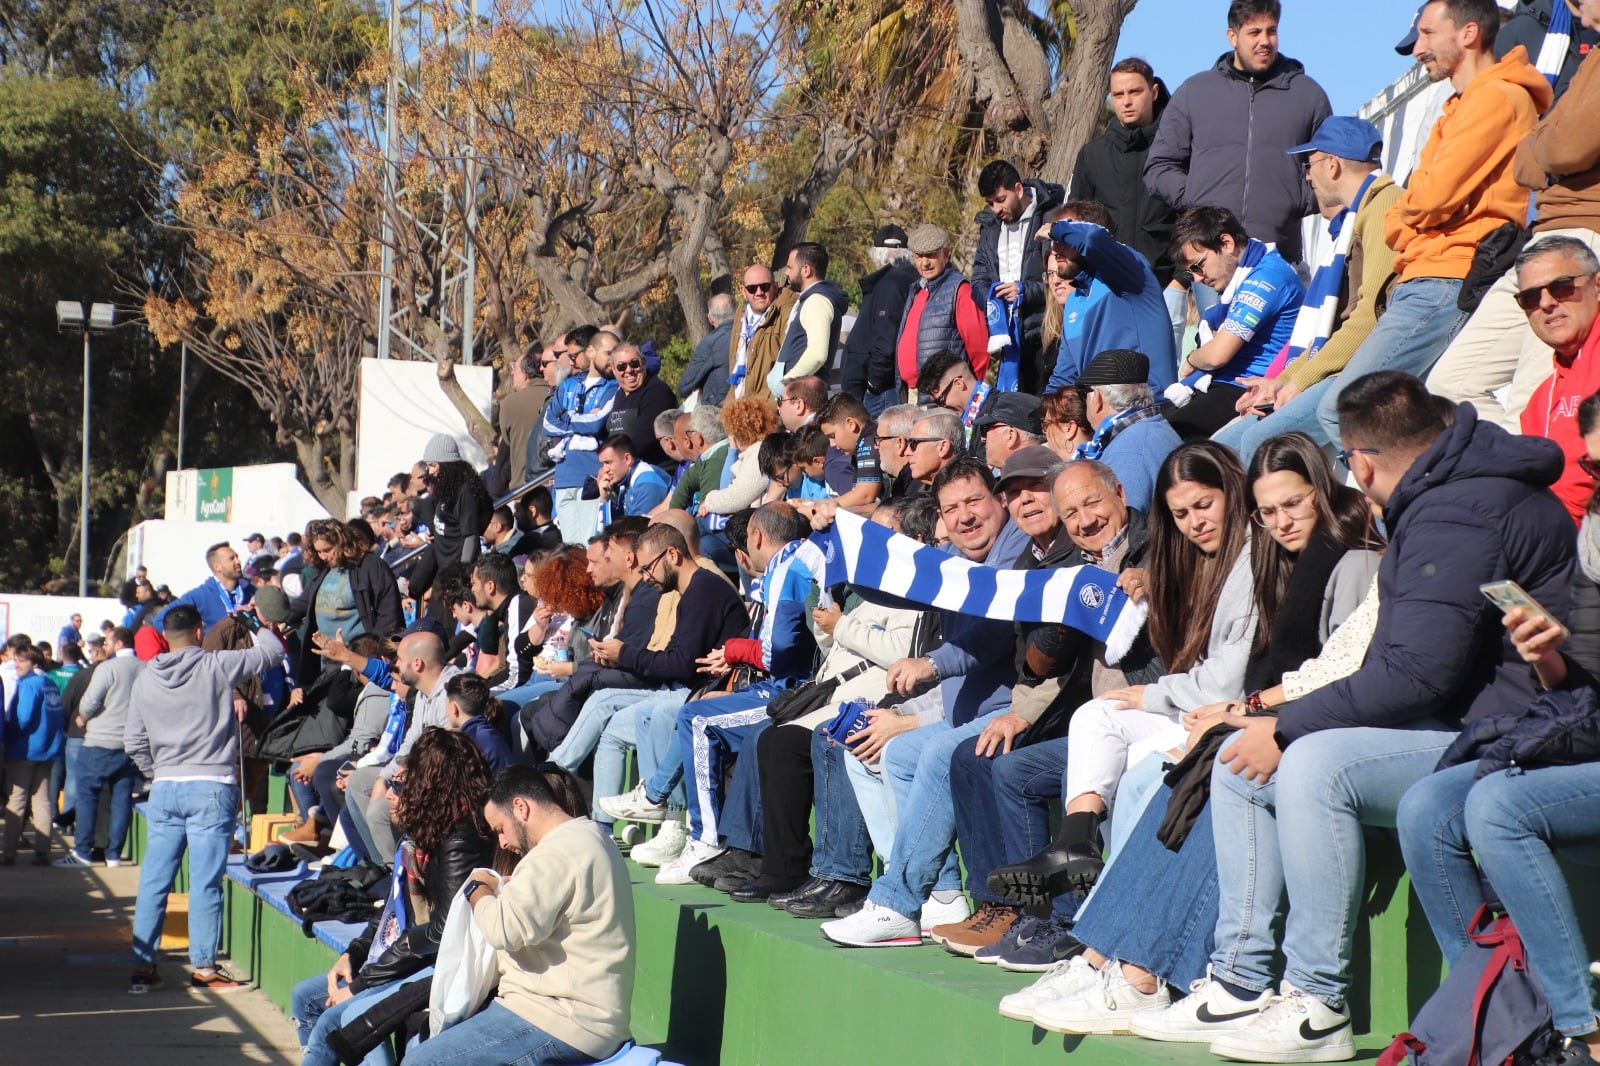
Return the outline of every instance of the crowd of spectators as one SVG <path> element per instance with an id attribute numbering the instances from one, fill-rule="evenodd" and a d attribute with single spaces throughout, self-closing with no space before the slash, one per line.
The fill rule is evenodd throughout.
<path id="1" fill-rule="evenodd" d="M 809 921 L 842 948 L 939 946 L 1035 979 L 999 1002 L 1000 1014 L 1050 1030 L 1201 1043 L 1237 1062 L 1337 1061 L 1355 1056 L 1349 999 L 1367 827 L 1396 827 L 1417 894 L 1448 963 L 1459 957 L 1486 888 L 1516 923 L 1571 1063 L 1600 1049 L 1594 985 L 1559 851 L 1600 838 L 1600 680 L 1600 194 L 1599 60 L 1600 0 L 1533 31 L 1488 0 L 1427 0 L 1398 48 L 1454 90 L 1403 186 L 1383 171 L 1380 131 L 1332 108 L 1301 64 L 1279 53 L 1277 0 L 1233 0 L 1218 62 L 1170 91 L 1142 59 L 1111 68 L 1111 119 L 1063 187 L 995 160 L 979 176 L 978 250 L 963 274 L 940 227 L 879 228 L 855 323 L 820 244 L 796 244 L 780 272 L 757 263 L 708 301 L 709 332 L 674 393 L 652 352 L 612 326 L 582 326 L 532 348 L 509 369 L 490 470 L 478 471 L 442 433 L 354 519 L 208 550 L 209 580 L 178 597 L 137 575 L 123 595 L 129 614 L 96 643 L 74 615 L 54 648 L 13 637 L 4 652 L 7 809 L 0 863 L 12 863 L 31 819 L 36 862 L 48 862 L 52 821 L 77 833 L 57 867 L 93 865 L 101 793 L 111 795 L 105 863 L 122 859 L 131 797 L 151 777 L 151 841 L 135 916 L 136 992 L 158 987 L 154 943 L 184 832 L 191 852 L 191 982 L 216 990 L 236 983 L 215 961 L 221 867 L 240 806 L 273 764 L 288 773 L 298 821 L 283 839 L 319 858 L 342 847 L 433 903 L 427 920 L 374 927 L 294 996 L 307 1062 L 336 1062 L 340 1029 L 429 974 L 450 899 L 464 890 L 501 966 L 493 1005 L 405 1056 L 430 1063 L 494 1044 L 507 1061 L 596 1061 L 626 1041 L 634 949 L 626 853 L 664 885 L 696 883 Z M 1026 572 L 1098 568 L 1143 614 L 1132 642 L 888 592 L 892 571 L 951 566 Z M 873 525 L 894 531 L 886 557 L 841 583 L 832 564 Z M 66 763 L 70 810 L 53 811 L 52 767 Z M 1301 223 L 1314 214 L 1321 229 L 1306 262 Z"/>

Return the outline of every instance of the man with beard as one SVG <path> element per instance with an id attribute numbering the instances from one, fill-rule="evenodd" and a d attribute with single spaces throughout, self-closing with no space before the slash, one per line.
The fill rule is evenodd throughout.
<path id="1" fill-rule="evenodd" d="M 1061 185 L 1021 177 L 1014 165 L 1002 159 L 988 163 L 979 174 L 978 189 L 987 206 L 974 218 L 980 228 L 972 269 L 972 296 L 983 315 L 992 289 L 999 301 L 1020 303 L 1021 335 L 1020 389 L 1035 394 L 1045 375 L 1037 363 L 1045 305 L 1044 262 L 1046 249 L 1033 237 L 1042 219 L 1066 199 Z"/>

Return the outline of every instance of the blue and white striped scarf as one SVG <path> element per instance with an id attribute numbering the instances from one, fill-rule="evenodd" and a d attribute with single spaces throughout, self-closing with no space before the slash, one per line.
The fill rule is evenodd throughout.
<path id="1" fill-rule="evenodd" d="M 1535 64 L 1537 68 L 1553 87 L 1557 82 L 1568 55 L 1571 39 L 1572 15 L 1564 0 L 1553 0 L 1551 18 Z"/>
<path id="2" fill-rule="evenodd" d="M 1268 372 L 1268 377 L 1276 377 L 1280 371 L 1303 357 L 1312 357 L 1326 344 L 1337 322 L 1348 253 L 1354 238 L 1354 215 L 1380 172 L 1375 171 L 1365 179 L 1353 201 L 1328 223 L 1328 240 L 1319 242 L 1315 267 L 1290 338 L 1286 359 L 1275 361 L 1274 369 Z"/>
<path id="3" fill-rule="evenodd" d="M 1002 283 L 991 284 L 986 303 L 986 316 L 989 335 L 988 350 L 991 355 L 998 355 L 998 369 L 995 387 L 1003 391 L 1017 391 L 1020 382 L 1021 336 L 1022 313 L 1021 282 L 1017 283 L 1018 293 L 1011 301 L 1003 300 L 995 294 Z"/>
<path id="4" fill-rule="evenodd" d="M 1116 575 L 1094 566 L 1029 570 L 999 569 L 949 554 L 840 509 L 829 529 L 813 534 L 810 542 L 822 550 L 828 586 L 843 581 L 929 607 L 999 620 L 1056 623 L 1074 628 L 1105 644 L 1107 663 L 1120 662 L 1145 623 L 1147 608 L 1133 603 L 1116 585 Z"/>

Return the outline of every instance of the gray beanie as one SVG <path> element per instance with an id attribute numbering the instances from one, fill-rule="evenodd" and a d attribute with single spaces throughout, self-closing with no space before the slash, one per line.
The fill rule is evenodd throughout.
<path id="1" fill-rule="evenodd" d="M 462 458 L 457 442 L 453 437 L 447 434 L 439 433 L 430 437 L 423 451 L 421 461 L 425 463 L 435 463 L 460 462 Z"/>

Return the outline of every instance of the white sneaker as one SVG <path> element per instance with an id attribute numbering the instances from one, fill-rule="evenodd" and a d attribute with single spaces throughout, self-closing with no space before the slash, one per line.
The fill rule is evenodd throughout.
<path id="1" fill-rule="evenodd" d="M 932 928 L 942 925 L 965 922 L 973 913 L 965 895 L 958 893 L 956 899 L 949 903 L 941 903 L 931 897 L 922 905 L 920 917 L 920 933 L 922 938 L 930 938 Z"/>
<path id="2" fill-rule="evenodd" d="M 623 795 L 597 798 L 595 802 L 598 808 L 615 819 L 625 821 L 662 822 L 666 819 L 667 808 L 665 803 L 655 804 L 647 798 L 645 782 L 640 782 L 631 790 Z"/>
<path id="3" fill-rule="evenodd" d="M 694 883 L 689 871 L 702 863 L 717 857 L 725 850 L 723 847 L 698 840 L 690 840 L 677 856 L 662 865 L 655 878 L 655 883 L 659 885 L 685 885 Z"/>
<path id="4" fill-rule="evenodd" d="M 115 856 L 108 856 L 105 861 L 105 865 L 109 868 L 118 868 L 123 864 L 123 860 Z"/>
<path id="5" fill-rule="evenodd" d="M 1211 1052 L 1220 1057 L 1244 1062 L 1273 1063 L 1329 1062 L 1350 1060 L 1355 1057 L 1350 1014 L 1329 1008 L 1313 996 L 1284 981 L 1279 997 L 1242 1028 L 1218 1036 L 1210 1045 Z"/>
<path id="6" fill-rule="evenodd" d="M 645 867 L 659 867 L 677 858 L 684 850 L 688 842 L 688 832 L 683 822 L 672 820 L 662 823 L 660 831 L 651 839 L 634 846 L 629 856 L 636 864 Z"/>
<path id="7" fill-rule="evenodd" d="M 1030 986 L 1001 998 L 999 1012 L 1001 1016 L 1018 1021 L 1033 1022 L 1035 1010 L 1041 1005 L 1070 995 L 1094 981 L 1099 971 L 1081 953 L 1063 962 L 1054 964 L 1046 970 Z"/>
<path id="8" fill-rule="evenodd" d="M 840 945 L 855 947 L 877 947 L 920 946 L 922 938 L 918 922 L 899 913 L 868 900 L 858 912 L 847 917 L 823 923 L 819 930 L 825 938 Z"/>
<path id="9" fill-rule="evenodd" d="M 1211 978 L 1209 965 L 1206 976 L 1190 984 L 1190 994 L 1162 1010 L 1142 1013 L 1129 1023 L 1132 1034 L 1155 1041 L 1209 1043 L 1220 1035 L 1246 1026 L 1277 997 L 1269 989 L 1250 1000 L 1240 1000 Z"/>
<path id="10" fill-rule="evenodd" d="M 1119 1034 L 1128 1032 L 1131 1016 L 1165 1007 L 1170 1003 L 1170 995 L 1163 984 L 1153 993 L 1142 993 L 1123 976 L 1121 963 L 1113 958 L 1097 971 L 1093 981 L 1062 998 L 1040 1004 L 1035 1010 L 1033 1021 L 1035 1025 L 1050 1031 L 1073 1034 Z"/>

